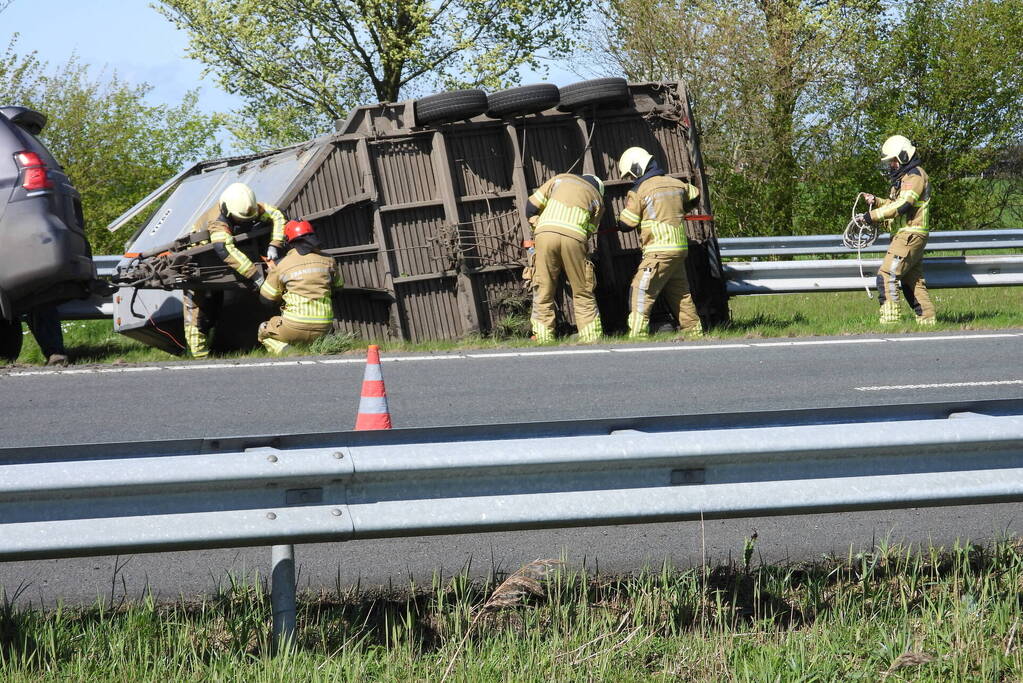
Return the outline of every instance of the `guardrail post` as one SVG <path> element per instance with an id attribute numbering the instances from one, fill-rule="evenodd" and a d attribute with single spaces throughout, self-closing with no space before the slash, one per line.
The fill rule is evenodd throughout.
<path id="1" fill-rule="evenodd" d="M 294 545 L 273 545 L 272 550 L 271 601 L 272 613 L 272 642 L 274 652 L 279 652 L 282 646 L 293 640 L 296 627 L 296 595 L 294 553 Z"/>

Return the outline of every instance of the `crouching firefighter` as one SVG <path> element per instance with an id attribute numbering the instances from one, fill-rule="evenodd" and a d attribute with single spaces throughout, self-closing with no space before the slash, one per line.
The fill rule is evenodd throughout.
<path id="1" fill-rule="evenodd" d="M 911 141 L 899 134 L 888 138 L 881 147 L 881 163 L 890 180 L 890 199 L 879 198 L 869 194 L 863 194 L 872 210 L 856 217 L 872 225 L 881 221 L 890 222 L 891 242 L 876 278 L 880 308 L 880 322 L 884 324 L 897 323 L 900 317 L 899 299 L 900 291 L 915 313 L 918 324 L 931 325 L 936 323 L 935 309 L 927 291 L 922 266 L 922 259 L 929 233 L 929 209 L 931 190 L 928 175 L 920 165 L 920 160 Z"/>
<path id="2" fill-rule="evenodd" d="M 593 262 L 589 258 L 589 238 L 595 233 L 603 215 L 603 182 L 595 175 L 558 174 L 546 182 L 529 197 L 526 207 L 526 217 L 533 226 L 535 257 L 532 277 L 533 299 L 531 319 L 532 331 L 536 341 L 541 343 L 553 341 L 555 328 L 554 300 L 561 272 L 565 273 L 572 290 L 574 313 L 580 341 L 586 342 L 598 340 L 603 334 L 594 291 L 596 284 Z"/>
<path id="3" fill-rule="evenodd" d="M 645 338 L 648 334 L 650 314 L 657 297 L 663 293 L 673 314 L 677 315 L 682 333 L 691 336 L 702 336 L 702 327 L 690 291 L 685 265 L 688 249 L 685 216 L 697 203 L 700 191 L 695 186 L 668 176 L 647 151 L 638 146 L 625 150 L 619 162 L 619 170 L 623 178 L 634 178 L 635 182 L 628 193 L 625 206 L 618 218 L 619 230 L 626 232 L 639 228 L 643 256 L 630 288 L 630 312 L 628 320 L 630 338 Z"/>
<path id="4" fill-rule="evenodd" d="M 215 251 L 221 260 L 257 289 L 263 284 L 264 277 L 260 266 L 254 263 L 235 245 L 234 236 L 261 227 L 272 225 L 271 245 L 267 255 L 272 259 L 277 257 L 278 251 L 283 245 L 285 218 L 278 209 L 268 204 L 257 202 L 254 192 L 244 183 L 233 183 L 224 190 L 217 205 L 213 207 L 196 222 L 192 231 L 207 230 Z M 216 324 L 223 301 L 223 292 L 183 290 L 185 340 L 190 355 L 195 358 L 203 358 L 209 355 L 208 335 Z"/>
<path id="5" fill-rule="evenodd" d="M 288 251 L 281 261 L 271 268 L 259 292 L 263 304 L 277 306 L 283 299 L 283 311 L 260 325 L 257 338 L 271 353 L 282 354 L 293 342 L 313 342 L 332 331 L 333 317 L 332 292 L 343 287 L 343 279 L 334 259 L 321 253 L 319 242 L 309 221 L 289 221 L 285 228 Z"/>

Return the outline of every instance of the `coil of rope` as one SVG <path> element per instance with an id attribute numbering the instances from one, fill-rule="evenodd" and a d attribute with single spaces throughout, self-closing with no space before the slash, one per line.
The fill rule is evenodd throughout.
<path id="1" fill-rule="evenodd" d="M 869 223 L 859 218 L 862 212 L 858 211 L 860 199 L 865 197 L 865 193 L 857 193 L 852 207 L 851 218 L 843 234 L 843 243 L 846 247 L 857 251 L 857 259 L 861 280 L 865 278 L 862 262 L 862 250 L 874 244 L 878 236 L 878 228 L 876 224 Z M 864 287 L 869 300 L 873 298 L 869 285 L 865 284 Z"/>

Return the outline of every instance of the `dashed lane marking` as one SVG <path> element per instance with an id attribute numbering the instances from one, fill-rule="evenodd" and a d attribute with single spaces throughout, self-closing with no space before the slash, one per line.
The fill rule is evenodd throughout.
<path id="1" fill-rule="evenodd" d="M 655 346 L 626 346 L 611 348 L 545 349 L 541 348 L 504 352 L 463 352 L 438 355 L 419 355 L 385 356 L 380 359 L 385 363 L 439 361 L 480 360 L 506 358 L 524 358 L 531 359 L 556 356 L 703 351 L 831 345 L 875 344 L 889 342 L 933 342 L 967 340 L 994 340 L 1008 338 L 1023 337 L 1023 333 L 992 333 L 961 335 L 930 335 L 910 337 L 879 337 L 814 340 L 816 339 L 730 343 L 697 343 L 666 344 Z M 364 365 L 365 359 L 360 357 L 342 358 L 268 361 L 241 363 L 197 363 L 119 367 L 79 368 L 19 371 L 0 374 L 0 379 L 7 377 L 32 377 L 69 375 L 109 374 L 175 371 L 242 370 L 319 365 L 355 364 Z M 884 387 L 858 387 L 860 391 L 876 391 L 887 389 L 957 387 L 1023 383 L 1023 379 L 1000 382 L 962 383 Z"/>
<path id="2" fill-rule="evenodd" d="M 907 390 L 930 389 L 975 387 L 994 386 L 1023 385 L 1023 380 L 1003 380 L 981 381 L 923 384 L 856 387 L 856 391 L 888 391 Z"/>

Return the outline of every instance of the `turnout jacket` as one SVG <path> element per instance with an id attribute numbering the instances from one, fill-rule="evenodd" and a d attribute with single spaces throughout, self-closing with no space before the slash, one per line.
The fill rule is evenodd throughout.
<path id="1" fill-rule="evenodd" d="M 533 193 L 528 200 L 534 209 L 540 212 L 534 227 L 534 235 L 546 232 L 554 232 L 584 242 L 598 229 L 604 210 L 603 198 L 598 190 L 589 182 L 578 175 L 566 173 L 554 176 Z"/>
<path id="2" fill-rule="evenodd" d="M 890 230 L 893 235 L 902 231 L 919 233 L 925 235 L 929 234 L 929 204 L 931 196 L 929 177 L 922 167 L 916 165 L 910 167 L 891 187 L 889 199 L 877 198 L 875 208 L 870 211 L 870 221 L 875 222 L 886 220 L 891 220 Z"/>
<path id="3" fill-rule="evenodd" d="M 314 250 L 304 255 L 292 248 L 268 273 L 259 291 L 261 297 L 273 302 L 284 302 L 281 317 L 292 322 L 309 325 L 330 324 L 333 320 L 332 291 L 343 287 L 344 282 L 335 260 Z"/>
<path id="4" fill-rule="evenodd" d="M 259 202 L 257 215 L 252 219 L 240 224 L 235 224 L 221 213 L 219 206 L 215 206 L 202 215 L 194 225 L 192 231 L 197 232 L 204 229 L 209 230 L 210 242 L 221 245 L 216 250 L 224 262 L 244 277 L 251 278 L 257 273 L 258 267 L 235 245 L 234 236 L 272 223 L 271 245 L 278 247 L 283 246 L 285 219 L 283 213 L 272 205 Z"/>
<path id="5" fill-rule="evenodd" d="M 627 232 L 639 227 L 640 239 L 644 256 L 655 253 L 676 254 L 688 250 L 688 244 L 685 228 L 685 215 L 696 203 L 699 197 L 699 190 L 693 185 L 666 175 L 660 170 L 639 179 L 627 195 L 625 207 L 617 218 L 622 230 Z"/>

